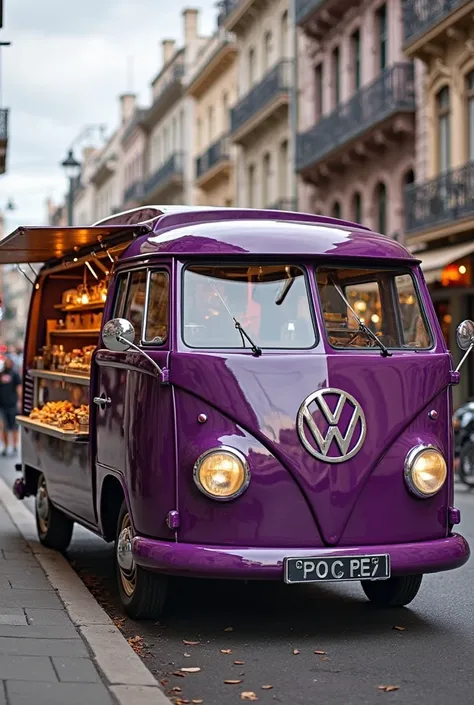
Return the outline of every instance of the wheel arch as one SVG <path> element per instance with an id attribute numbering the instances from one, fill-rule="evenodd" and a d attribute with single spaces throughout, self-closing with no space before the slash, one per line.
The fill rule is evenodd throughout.
<path id="1" fill-rule="evenodd" d="M 99 511 L 100 527 L 103 538 L 108 542 L 114 542 L 116 535 L 118 517 L 124 500 L 129 508 L 129 504 L 127 494 L 120 479 L 116 475 L 109 473 L 104 478 L 102 483 L 100 492 Z"/>

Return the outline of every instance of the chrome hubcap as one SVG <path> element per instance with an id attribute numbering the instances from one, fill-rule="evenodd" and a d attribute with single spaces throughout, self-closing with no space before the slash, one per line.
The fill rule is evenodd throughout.
<path id="1" fill-rule="evenodd" d="M 129 515 L 127 513 L 123 519 L 121 529 L 116 544 L 116 552 L 117 562 L 119 569 L 122 586 L 124 591 L 128 597 L 132 596 L 136 587 L 136 567 L 133 559 L 132 550 L 132 542 L 133 534 Z"/>
<path id="2" fill-rule="evenodd" d="M 42 533 L 46 533 L 48 529 L 50 508 L 45 478 L 43 476 L 39 484 L 36 496 L 36 510 L 39 526 Z"/>

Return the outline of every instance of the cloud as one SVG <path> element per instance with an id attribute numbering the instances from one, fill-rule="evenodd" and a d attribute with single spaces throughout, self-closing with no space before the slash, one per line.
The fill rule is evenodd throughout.
<path id="1" fill-rule="evenodd" d="M 65 189 L 65 178 L 59 165 L 69 145 L 87 124 L 107 123 L 109 134 L 116 128 L 119 115 L 118 95 L 132 89 L 137 93 L 142 105 L 149 104 L 151 93 L 149 83 L 161 67 L 161 39 L 174 37 L 182 44 L 182 10 L 190 4 L 183 0 L 170 3 L 164 0 L 82 0 L 79 4 L 61 0 L 6 0 L 4 26 L 0 33 L 1 41 L 11 41 L 12 45 L 2 50 L 3 79 L 2 92 L 3 106 L 10 108 L 10 124 L 6 174 L 0 177 L 0 209 L 4 208 L 9 196 L 16 201 L 17 211 L 7 213 L 8 225 L 15 226 L 20 222 L 44 222 L 45 210 L 44 203 L 48 195 L 61 200 Z M 201 15 L 200 34 L 210 34 L 215 29 L 215 0 L 200 0 Z"/>

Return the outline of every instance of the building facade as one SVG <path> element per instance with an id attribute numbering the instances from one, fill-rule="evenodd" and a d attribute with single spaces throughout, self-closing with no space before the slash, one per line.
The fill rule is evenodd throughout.
<path id="1" fill-rule="evenodd" d="M 299 28 L 298 57 L 299 93 L 296 167 L 300 178 L 299 209 L 355 220 L 395 239 L 403 239 L 404 223 L 404 188 L 415 179 L 415 73 L 413 63 L 403 56 L 402 0 L 322 0 L 296 0 L 295 18 Z"/>
<path id="2" fill-rule="evenodd" d="M 230 113 L 230 132 L 232 142 L 238 146 L 236 189 L 236 204 L 242 207 L 270 207 L 282 209 L 295 208 L 295 190 L 290 123 L 290 111 L 294 78 L 293 45 L 288 0 L 274 0 L 270 3 L 265 0 L 225 0 L 220 3 L 221 11 L 219 21 L 226 31 L 235 34 L 238 47 L 238 98 Z"/>
<path id="3" fill-rule="evenodd" d="M 236 149 L 230 138 L 230 109 L 234 106 L 237 96 L 237 46 L 233 36 L 227 33 L 223 28 L 219 28 L 202 50 L 196 65 L 188 75 L 186 92 L 194 101 L 193 113 L 194 129 L 193 151 L 194 177 L 194 189 L 193 202 L 199 205 L 222 206 L 231 206 L 235 204 L 235 167 Z"/>
<path id="4" fill-rule="evenodd" d="M 32 285 L 18 269 L 16 265 L 1 265 L 0 270 L 0 343 L 22 348 L 31 293 Z M 5 224 L 3 214 L 0 210 L 0 240 L 5 234 Z M 33 274 L 26 266 L 32 279 Z"/>
<path id="5" fill-rule="evenodd" d="M 445 338 L 457 361 L 460 357 L 455 338 L 456 324 L 464 318 L 474 318 L 474 114 L 474 0 L 434 0 L 422 3 L 416 0 L 404 0 L 404 44 L 407 57 L 416 61 L 420 79 L 418 83 L 420 110 L 417 135 L 417 161 L 420 165 L 415 183 L 405 190 L 406 212 L 405 227 L 407 244 L 421 260 Z M 467 364 L 461 384 L 455 391 L 457 402 L 474 394 L 474 376 Z"/>

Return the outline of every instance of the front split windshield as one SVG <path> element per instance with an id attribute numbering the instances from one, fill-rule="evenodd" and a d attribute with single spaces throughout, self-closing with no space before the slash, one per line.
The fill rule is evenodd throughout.
<path id="1" fill-rule="evenodd" d="M 376 347 L 376 337 L 385 348 L 428 349 L 433 345 L 412 275 L 409 271 L 396 269 L 357 268 L 341 267 L 317 267 L 316 276 L 327 337 L 332 346 L 338 348 L 357 348 Z M 364 331 L 364 326 L 370 329 Z"/>
<path id="2" fill-rule="evenodd" d="M 253 343 L 255 349 L 305 349 L 313 347 L 317 341 L 311 311 L 306 280 L 303 269 L 292 265 L 226 265 L 218 266 L 194 265 L 186 268 L 184 274 L 184 304 L 183 309 L 184 341 L 189 347 L 206 348 L 251 348 Z"/>

